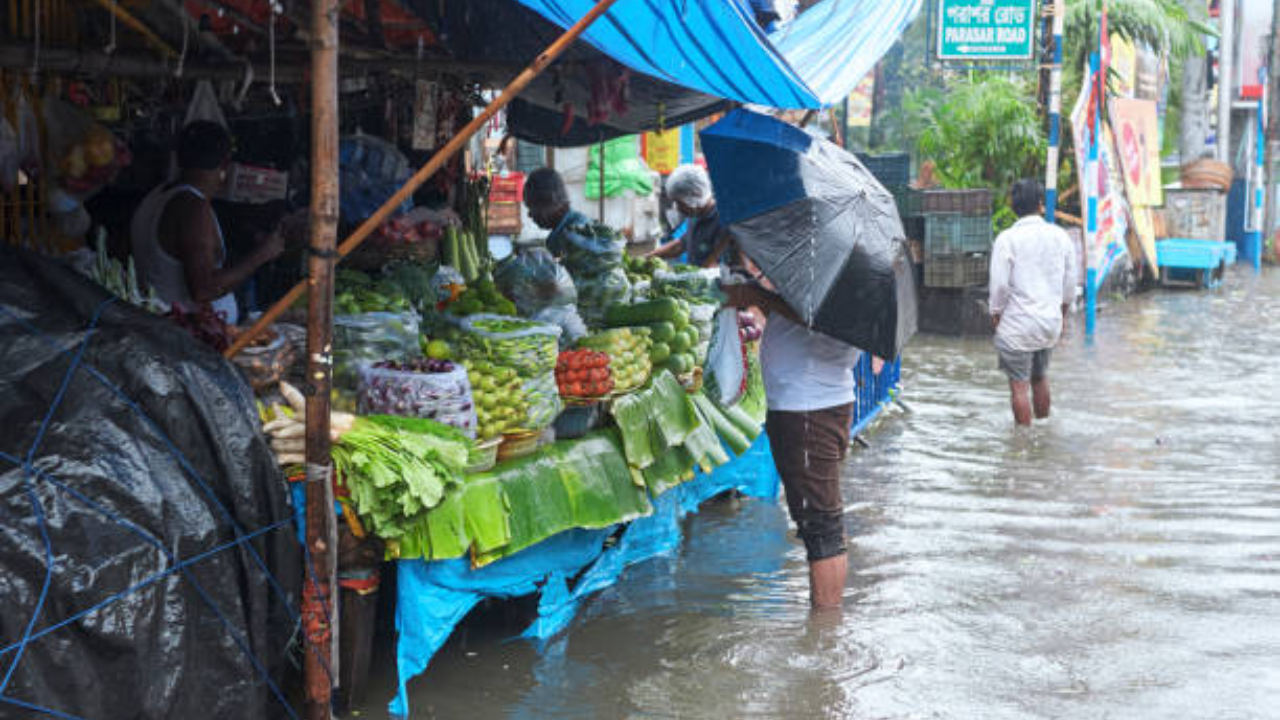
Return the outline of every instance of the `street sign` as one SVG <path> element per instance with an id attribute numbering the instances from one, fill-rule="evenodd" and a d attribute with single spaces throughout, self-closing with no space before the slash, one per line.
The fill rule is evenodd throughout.
<path id="1" fill-rule="evenodd" d="M 937 57 L 944 60 L 981 60 L 994 61 L 1031 59 L 1033 51 L 1036 0 L 938 0 L 939 13 Z"/>

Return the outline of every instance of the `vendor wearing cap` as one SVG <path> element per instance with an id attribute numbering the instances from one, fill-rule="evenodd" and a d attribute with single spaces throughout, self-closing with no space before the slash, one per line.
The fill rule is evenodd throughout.
<path id="1" fill-rule="evenodd" d="M 686 164 L 676 168 L 666 180 L 666 193 L 680 212 L 688 221 L 684 235 L 660 246 L 651 252 L 650 256 L 664 258 L 677 258 L 684 252 L 688 264 L 700 267 L 714 267 L 720 264 L 734 264 L 736 252 L 729 231 L 720 223 L 718 210 L 708 175 L 701 166 Z"/>
<path id="2" fill-rule="evenodd" d="M 250 278 L 259 267 L 279 256 L 284 248 L 284 241 L 278 232 L 260 235 L 257 246 L 246 258 L 234 264 L 227 262 L 227 244 L 209 199 L 223 186 L 231 157 L 231 137 L 221 125 L 207 121 L 194 121 L 183 128 L 178 138 L 177 157 L 180 173 L 178 180 L 162 184 L 145 197 L 134 214 L 131 229 L 132 251 L 140 279 L 164 301 L 181 307 L 210 303 L 229 325 L 238 323 L 238 310 L 233 292 Z"/>

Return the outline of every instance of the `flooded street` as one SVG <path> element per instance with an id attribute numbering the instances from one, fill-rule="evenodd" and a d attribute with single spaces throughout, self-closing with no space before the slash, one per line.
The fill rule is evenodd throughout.
<path id="1" fill-rule="evenodd" d="M 1110 306 L 1099 319 L 1097 341 L 1086 347 L 1076 326 L 1053 360 L 1054 418 L 1023 432 L 1013 429 L 1007 389 L 988 341 L 920 336 L 911 342 L 904 363 L 907 412 L 894 412 L 870 435 L 871 448 L 853 452 L 843 482 L 851 537 L 850 578 L 842 617 L 809 614 L 803 547 L 791 536 L 781 503 L 717 501 L 685 521 L 686 540 L 676 554 L 631 567 L 616 586 L 592 598 L 567 632 L 542 649 L 478 632 L 455 637 L 411 688 L 415 718 L 535 720 L 542 718 L 802 718 L 1114 719 L 1183 718 L 1234 720 L 1280 718 L 1280 451 L 1275 440 L 1280 413 L 1280 272 L 1257 276 L 1240 269 L 1216 292 L 1150 292 Z M 393 690 L 385 667 L 362 716 L 382 717 Z"/>

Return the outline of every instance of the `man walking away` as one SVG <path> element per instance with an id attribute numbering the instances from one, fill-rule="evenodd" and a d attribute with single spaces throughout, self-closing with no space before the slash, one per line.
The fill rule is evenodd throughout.
<path id="1" fill-rule="evenodd" d="M 1011 195 L 1012 209 L 1021 219 L 997 237 L 992 251 L 989 288 L 989 302 L 1000 369 L 1007 374 L 1010 384 L 1012 410 L 1016 424 L 1029 425 L 1033 417 L 1044 419 L 1050 415 L 1050 389 L 1047 373 L 1052 349 L 1060 339 L 1068 309 L 1075 296 L 1076 276 L 1073 244 L 1065 231 L 1042 218 L 1044 189 L 1036 179 L 1021 179 L 1014 184 Z"/>

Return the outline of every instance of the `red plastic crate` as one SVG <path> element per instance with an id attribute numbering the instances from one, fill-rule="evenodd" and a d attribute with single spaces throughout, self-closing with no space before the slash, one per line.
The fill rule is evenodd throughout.
<path id="1" fill-rule="evenodd" d="M 523 193 L 525 174 L 518 172 L 514 172 L 503 175 L 494 175 L 491 180 L 489 199 L 491 203 L 521 203 L 523 199 Z"/>

